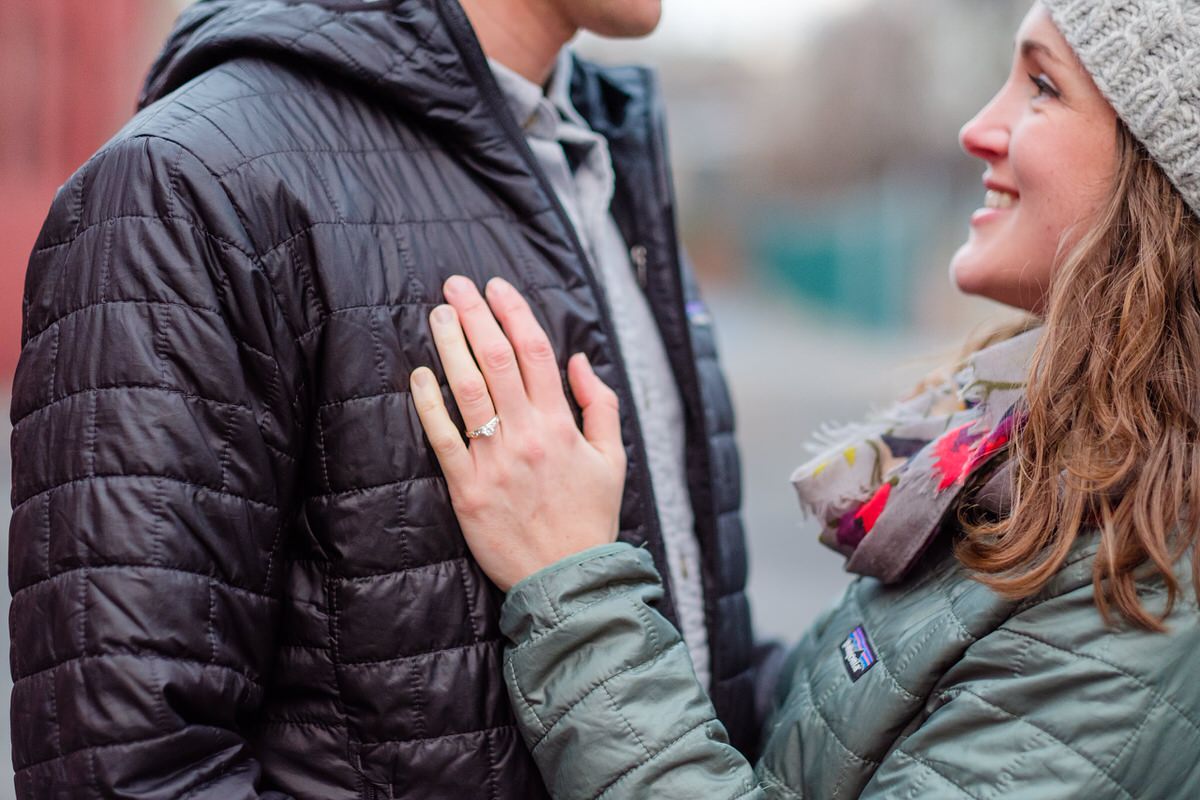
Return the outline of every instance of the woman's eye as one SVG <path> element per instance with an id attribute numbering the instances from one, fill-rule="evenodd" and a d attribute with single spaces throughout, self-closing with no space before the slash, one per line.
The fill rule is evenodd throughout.
<path id="1" fill-rule="evenodd" d="M 1036 98 L 1046 97 L 1055 98 L 1059 97 L 1059 92 L 1050 82 L 1044 74 L 1036 74 L 1030 73 L 1029 77 L 1037 91 Z"/>

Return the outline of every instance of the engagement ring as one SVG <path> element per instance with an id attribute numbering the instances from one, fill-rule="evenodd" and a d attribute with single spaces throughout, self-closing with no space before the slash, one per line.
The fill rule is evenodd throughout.
<path id="1" fill-rule="evenodd" d="M 466 434 L 469 439 L 488 438 L 494 436 L 499 427 L 500 421 L 499 415 L 492 417 L 487 423 L 475 429 L 466 431 Z"/>

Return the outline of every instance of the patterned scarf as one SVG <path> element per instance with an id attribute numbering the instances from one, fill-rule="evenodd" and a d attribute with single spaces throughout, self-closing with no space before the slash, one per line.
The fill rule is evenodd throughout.
<path id="1" fill-rule="evenodd" d="M 901 580 L 935 538 L 948 511 L 953 508 L 969 479 L 1001 453 L 1021 419 L 1018 404 L 1023 396 L 1028 367 L 1042 331 L 1035 329 L 975 352 L 948 378 L 860 424 L 823 430 L 814 447 L 820 454 L 796 470 L 792 477 L 803 508 L 822 522 L 820 541 L 848 557 L 846 570 L 892 583 Z M 995 475 L 984 490 L 998 507 L 1007 503 L 1006 481 Z"/>

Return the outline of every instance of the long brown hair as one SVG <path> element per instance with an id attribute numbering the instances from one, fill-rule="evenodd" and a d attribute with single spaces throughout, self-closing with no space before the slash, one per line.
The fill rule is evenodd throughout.
<path id="1" fill-rule="evenodd" d="M 1027 420 L 1011 442 L 1012 505 L 1000 520 L 964 520 L 965 537 L 958 543 L 958 557 L 985 583 L 1005 596 L 1024 598 L 1038 592 L 1059 570 L 1081 532 L 1098 531 L 1099 547 L 1094 569 L 1094 596 L 1100 612 L 1110 623 L 1113 606 L 1133 624 L 1158 631 L 1180 595 L 1180 583 L 1173 568 L 1200 536 L 1200 222 L 1140 144 L 1119 125 L 1119 162 L 1114 191 L 1096 223 L 1064 257 L 1052 280 L 1042 336 L 1032 361 L 1026 397 Z M 1147 610 L 1137 593 L 1135 570 L 1143 565 L 1164 580 L 1169 595 L 1165 609 Z M 1193 559 L 1193 585 L 1200 589 L 1200 559 Z"/>

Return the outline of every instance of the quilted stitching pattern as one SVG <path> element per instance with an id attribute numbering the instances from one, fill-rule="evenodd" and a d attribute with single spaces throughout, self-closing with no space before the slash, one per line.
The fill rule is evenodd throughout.
<path id="1" fill-rule="evenodd" d="M 1021 603 L 997 597 L 966 575 L 944 539 L 925 558 L 918 573 L 897 586 L 862 578 L 802 640 L 785 668 L 762 759 L 755 768 L 732 748 L 692 673 L 676 630 L 653 610 L 662 590 L 648 555 L 620 544 L 589 551 L 515 587 L 504 607 L 502 625 L 515 644 L 505 653 L 509 691 L 520 700 L 519 723 L 557 799 L 584 800 L 655 797 L 754 798 L 1031 798 L 1039 797 L 1189 798 L 1200 783 L 1199 690 L 1189 668 L 1200 640 L 1200 614 L 1189 588 L 1190 562 L 1177 567 L 1188 593 L 1168 619 L 1169 635 L 1106 627 L 1095 607 L 1090 576 L 1097 542 L 1085 536 L 1066 566 L 1043 592 Z M 869 630 L 878 661 L 855 682 L 843 666 L 841 640 L 859 624 Z M 1167 595 L 1161 581 L 1146 581 L 1142 593 L 1147 602 L 1160 607 Z"/>
<path id="2" fill-rule="evenodd" d="M 412 367 L 437 362 L 424 322 L 446 275 L 461 271 L 481 281 L 500 273 L 532 296 L 560 353 L 587 351 L 604 378 L 618 385 L 620 376 L 598 306 L 555 213 L 483 107 L 430 3 L 410 2 L 359 13 L 265 0 L 251 3 L 205 2 L 187 13 L 150 92 L 177 91 L 144 111 L 60 191 L 32 259 L 25 301 L 24 347 L 14 394 L 14 515 L 12 529 L 14 740 L 19 796 L 106 796 L 120 787 L 153 781 L 158 797 L 197 797 L 539 797 L 545 792 L 514 724 L 501 675 L 500 597 L 469 558 L 405 388 Z M 710 344 L 701 341 L 692 364 L 701 425 L 691 430 L 692 482 L 698 498 L 717 494 L 697 512 L 708 556 L 713 630 L 740 632 L 714 655 L 717 694 L 725 710 L 750 707 L 749 630 L 730 409 Z M 629 542 L 655 542 L 643 458 L 634 447 L 621 536 Z M 666 290 L 653 298 L 678 346 L 690 337 Z M 669 240 L 670 207 L 655 216 L 659 240 Z M 205 52 L 231 56 L 255 53 L 209 70 Z M 753 722 L 736 712 L 729 723 L 748 741 Z"/>

